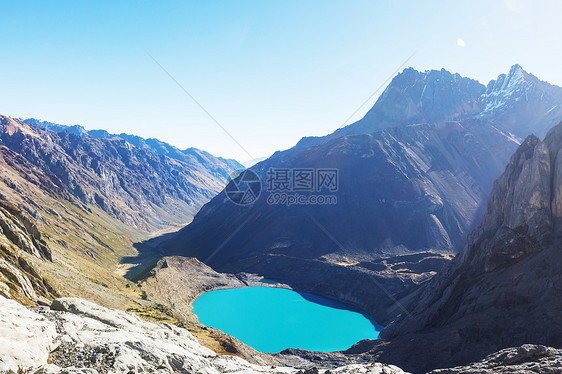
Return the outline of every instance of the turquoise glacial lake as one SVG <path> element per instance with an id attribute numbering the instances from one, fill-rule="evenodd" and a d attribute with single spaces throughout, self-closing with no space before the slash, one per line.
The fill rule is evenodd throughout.
<path id="1" fill-rule="evenodd" d="M 328 352 L 344 350 L 363 339 L 377 339 L 381 328 L 364 314 L 348 305 L 308 293 L 300 293 L 282 288 L 260 287 L 248 287 L 248 288 L 217 290 L 205 293 L 195 300 L 193 304 L 194 311 L 200 322 L 207 326 L 216 328 L 234 337 L 261 352 L 273 353 L 289 348 L 299 348 L 308 350 Z"/>

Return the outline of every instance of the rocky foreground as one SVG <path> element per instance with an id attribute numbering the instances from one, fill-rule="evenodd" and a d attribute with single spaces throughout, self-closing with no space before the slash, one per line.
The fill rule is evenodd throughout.
<path id="1" fill-rule="evenodd" d="M 299 369 L 251 364 L 239 357 L 226 355 L 220 356 L 199 344 L 187 330 L 167 323 L 156 323 L 148 322 L 126 312 L 106 308 L 78 298 L 58 298 L 48 307 L 32 309 L 0 296 L 0 373 L 128 373 L 145 372 L 168 373 L 297 373 Z M 404 372 L 397 367 L 376 363 L 344 366 L 331 371 L 333 373 L 372 373 L 399 374 Z M 321 369 L 320 373 L 330 372 Z"/>
<path id="2" fill-rule="evenodd" d="M 519 347 L 505 349 L 490 355 L 479 362 L 470 365 L 451 368 L 435 370 L 428 374 L 503 374 L 528 373 L 562 373 L 562 350 L 552 348 L 538 345 L 525 344 Z"/>
<path id="3" fill-rule="evenodd" d="M 105 308 L 85 300 L 74 298 L 58 298 L 49 307 L 28 308 L 14 301 L 0 296 L 0 373 L 89 373 L 136 373 L 140 372 L 169 373 L 264 373 L 324 374 L 337 373 L 405 374 L 399 367 L 377 363 L 369 363 L 348 365 L 333 369 L 301 369 L 286 367 L 276 367 L 264 364 L 251 364 L 239 357 L 227 355 L 220 356 L 199 344 L 195 338 L 186 330 L 168 323 L 158 323 L 148 322 L 126 312 Z M 481 361 L 466 366 L 435 370 L 430 374 L 493 373 L 562 373 L 562 350 L 536 345 L 524 345 L 520 347 L 509 348 L 488 356 Z"/>

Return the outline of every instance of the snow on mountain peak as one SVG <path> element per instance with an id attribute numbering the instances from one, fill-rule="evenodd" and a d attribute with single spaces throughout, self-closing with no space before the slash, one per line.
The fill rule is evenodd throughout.
<path id="1" fill-rule="evenodd" d="M 525 72 L 523 68 L 519 64 L 515 64 L 511 66 L 510 70 L 510 74 L 514 72 Z"/>
<path id="2" fill-rule="evenodd" d="M 483 112 L 486 113 L 497 109 L 503 106 L 508 102 L 513 100 L 517 101 L 526 98 L 525 92 L 527 92 L 530 86 L 534 83 L 533 76 L 527 73 L 519 64 L 515 64 L 510 69 L 509 73 L 499 75 L 497 79 L 492 81 L 488 84 L 485 96 L 486 106 Z"/>

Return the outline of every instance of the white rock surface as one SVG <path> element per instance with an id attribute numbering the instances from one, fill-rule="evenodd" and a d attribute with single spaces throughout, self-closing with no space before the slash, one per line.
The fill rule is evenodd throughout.
<path id="1" fill-rule="evenodd" d="M 200 373 L 204 374 L 233 373 L 294 373 L 298 371 L 294 368 L 253 365 L 236 356 L 218 356 L 212 351 L 200 345 L 187 330 L 165 323 L 155 323 L 144 321 L 134 315 L 121 311 L 109 309 L 84 300 L 73 298 L 63 298 L 55 300 L 50 309 L 46 308 L 32 310 L 0 296 L 0 373 L 81 373 L 85 374 L 106 373 L 138 373 L 142 372 L 165 373 Z M 333 373 L 373 373 L 398 374 L 403 373 L 399 368 L 378 364 L 352 365 L 332 370 Z"/>
<path id="2" fill-rule="evenodd" d="M 399 368 L 395 366 L 378 363 L 371 363 L 369 364 L 356 364 L 344 366 L 331 371 L 332 373 L 337 374 L 394 374 L 399 374 L 401 373 L 406 374 Z"/>
<path id="3" fill-rule="evenodd" d="M 44 317 L 14 301 L 0 296 L 0 372 L 5 372 L 11 370 L 17 371 L 18 366 L 25 367 L 36 365 L 38 363 L 46 363 L 50 352 L 57 345 L 54 341 L 57 336 L 55 325 Z"/>

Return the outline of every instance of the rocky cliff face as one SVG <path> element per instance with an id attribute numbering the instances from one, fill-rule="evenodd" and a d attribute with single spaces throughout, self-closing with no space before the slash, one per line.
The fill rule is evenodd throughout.
<path id="1" fill-rule="evenodd" d="M 402 367 L 426 369 L 437 366 L 447 366 L 467 363 L 502 348 L 529 343 L 562 347 L 562 300 L 559 293 L 562 288 L 562 247 L 560 239 L 562 151 L 562 123 L 551 129 L 542 142 L 534 136 L 529 136 L 512 157 L 505 171 L 495 183 L 482 224 L 469 235 L 465 248 L 445 269 L 414 293 L 401 301 L 408 311 L 383 330 L 381 336 L 392 341 L 395 351 L 391 353 L 392 347 L 382 355 L 387 355 L 390 362 L 402 363 Z M 423 356 L 413 353 L 422 346 L 425 350 Z M 409 348 L 397 348 L 407 340 Z"/>
<path id="2" fill-rule="evenodd" d="M 387 335 L 416 331 L 432 326 L 448 325 L 481 312 L 490 314 L 490 319 L 501 318 L 506 322 L 495 326 L 492 330 L 513 331 L 518 319 L 522 321 L 529 319 L 528 310 L 532 307 L 537 318 L 531 320 L 545 322 L 553 318 L 552 323 L 531 322 L 517 334 L 521 340 L 554 345 L 562 345 L 560 323 L 562 301 L 556 296 L 562 285 L 561 267 L 562 259 L 559 222 L 562 217 L 560 209 L 562 202 L 560 176 L 562 172 L 562 123 L 550 131 L 543 142 L 533 136 L 528 137 L 512 157 L 505 171 L 495 183 L 482 224 L 469 236 L 466 246 L 449 267 L 428 284 L 420 293 L 424 296 L 416 303 L 415 318 L 404 319 L 388 330 Z M 541 301 L 536 300 L 539 292 Z"/>
<path id="3" fill-rule="evenodd" d="M 29 217 L 12 204 L 4 200 L 0 200 L 0 295 L 15 299 L 25 304 L 31 304 L 39 302 L 45 302 L 58 294 L 43 277 L 30 260 L 30 256 L 40 260 L 51 261 L 51 252 L 36 226 Z"/>
<path id="4" fill-rule="evenodd" d="M 0 117 L 0 143 L 18 154 L 56 180 L 57 184 L 83 203 L 95 205 L 129 225 L 146 230 L 162 227 L 162 222 L 158 222 L 158 208 L 170 207 L 187 221 L 200 206 L 222 188 L 225 175 L 231 171 L 227 165 L 223 164 L 220 171 L 206 169 L 205 165 L 195 161 L 190 164 L 157 154 L 149 148 L 138 148 L 119 138 L 103 139 L 72 134 L 68 132 L 51 132 L 8 117 Z"/>

